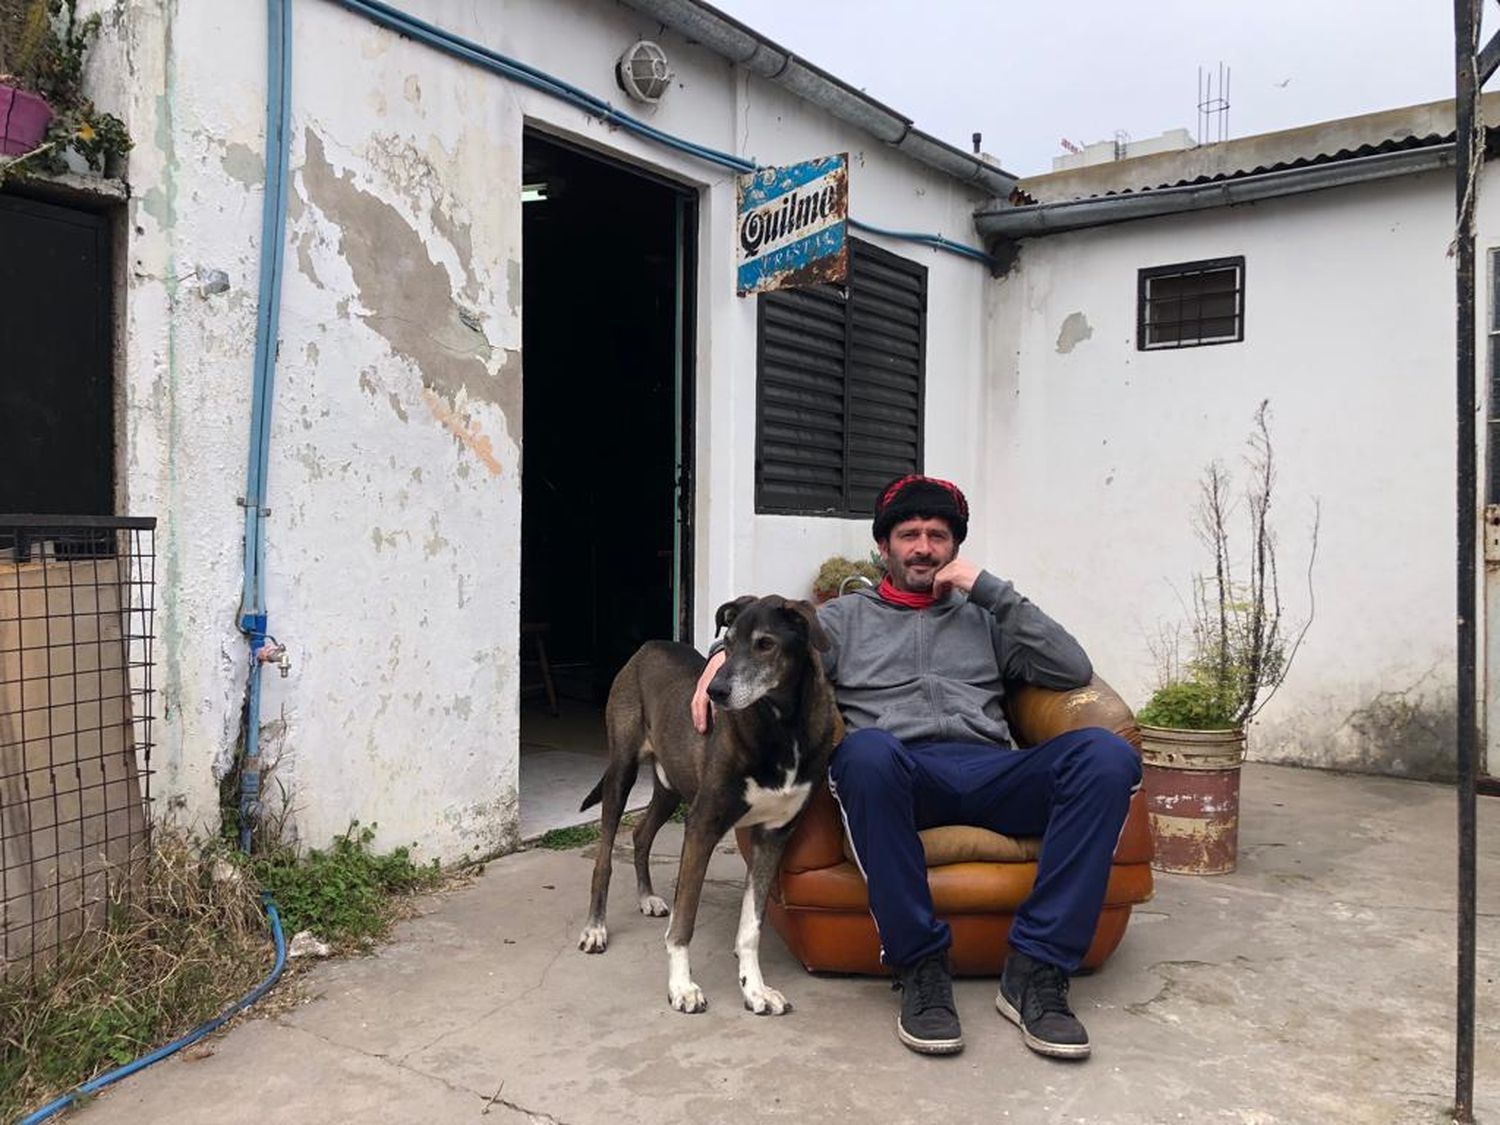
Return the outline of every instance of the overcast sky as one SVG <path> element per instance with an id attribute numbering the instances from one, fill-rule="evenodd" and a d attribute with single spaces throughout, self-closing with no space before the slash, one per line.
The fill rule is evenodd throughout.
<path id="1" fill-rule="evenodd" d="M 1024 176 L 1049 171 L 1064 138 L 1080 145 L 1113 138 L 1119 129 L 1140 140 L 1182 126 L 1197 136 L 1197 69 L 1230 69 L 1228 135 L 1232 138 L 1453 96 L 1452 4 L 1434 0 L 1075 0 L 1070 4 L 977 0 L 710 0 L 764 35 L 913 119 L 918 127 L 968 151 L 972 132 L 982 131 L 984 149 L 1012 173 Z"/>

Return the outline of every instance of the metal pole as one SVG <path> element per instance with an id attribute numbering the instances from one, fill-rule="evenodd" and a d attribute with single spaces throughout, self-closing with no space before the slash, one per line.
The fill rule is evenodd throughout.
<path id="1" fill-rule="evenodd" d="M 1456 227 L 1457 483 L 1457 626 L 1458 917 L 1457 1008 L 1454 1119 L 1461 1123 L 1473 1122 L 1476 936 L 1476 565 L 1477 475 L 1475 405 L 1475 294 L 1473 216 L 1478 167 L 1483 153 L 1474 151 L 1474 125 L 1478 98 L 1477 64 L 1478 0 L 1455 0 Z"/>
<path id="2" fill-rule="evenodd" d="M 672 570 L 672 635 L 674 640 L 684 640 L 682 569 L 683 539 L 683 492 L 685 487 L 683 434 L 685 319 L 685 200 L 679 195 L 674 200 L 673 411 L 672 419 L 674 448 L 673 463 L 673 538 L 671 566 Z"/>

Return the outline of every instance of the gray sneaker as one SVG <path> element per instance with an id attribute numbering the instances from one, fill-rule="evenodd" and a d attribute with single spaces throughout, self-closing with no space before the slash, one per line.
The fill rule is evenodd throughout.
<path id="1" fill-rule="evenodd" d="M 1085 1059 L 1091 1054 L 1088 1033 L 1068 1005 L 1069 974 L 1061 968 L 1012 950 L 1007 958 L 995 1003 L 998 1010 L 1021 1029 L 1025 1044 L 1036 1053 L 1062 1059 Z"/>

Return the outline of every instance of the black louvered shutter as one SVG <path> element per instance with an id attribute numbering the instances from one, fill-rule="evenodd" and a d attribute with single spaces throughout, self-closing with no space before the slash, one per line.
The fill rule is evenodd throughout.
<path id="1" fill-rule="evenodd" d="M 760 294 L 759 298 L 756 488 L 757 512 L 854 516 L 871 514 L 875 490 L 892 478 L 921 469 L 925 348 L 926 268 L 857 240 L 851 240 L 848 294 L 833 285 Z"/>

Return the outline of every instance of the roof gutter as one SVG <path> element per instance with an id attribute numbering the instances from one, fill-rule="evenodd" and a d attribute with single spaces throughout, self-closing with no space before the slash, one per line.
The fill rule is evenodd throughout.
<path id="1" fill-rule="evenodd" d="M 976 228 L 987 242 L 1012 243 L 1017 240 L 1154 217 L 1201 210 L 1345 186 L 1453 167 L 1456 158 L 1452 142 L 1424 148 L 1379 154 L 1257 174 L 1209 183 L 1169 187 L 1087 199 L 1025 206 L 990 206 L 975 213 Z"/>
<path id="2" fill-rule="evenodd" d="M 915 160 L 961 182 L 1001 198 L 1008 197 L 1018 179 L 1002 169 L 913 127 L 912 121 L 786 50 L 738 21 L 699 0 L 621 0 L 627 6 L 660 21 L 665 26 L 759 76 L 780 85 L 837 118 L 872 135 Z"/>

